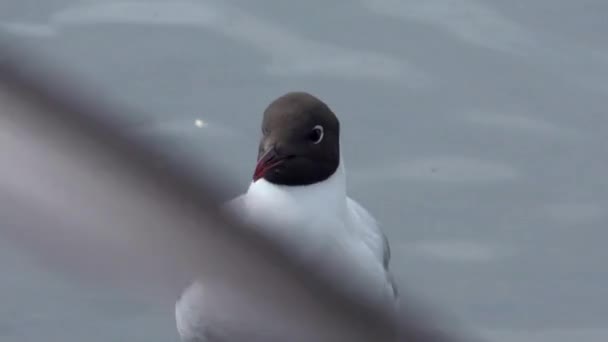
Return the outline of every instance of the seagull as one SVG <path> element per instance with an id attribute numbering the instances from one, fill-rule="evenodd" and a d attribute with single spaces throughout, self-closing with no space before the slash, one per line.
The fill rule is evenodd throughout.
<path id="1" fill-rule="evenodd" d="M 398 291 L 389 268 L 391 255 L 389 243 L 373 216 L 362 206 L 347 195 L 345 170 L 340 147 L 340 122 L 329 106 L 316 97 L 306 92 L 290 92 L 273 101 L 264 112 L 257 162 L 248 191 L 226 203 L 224 209 L 235 214 L 239 219 L 251 224 L 280 243 L 302 262 L 315 267 L 321 276 L 350 294 L 379 305 L 396 308 L 398 297 Z M 239 303 L 239 292 L 230 290 L 230 284 L 218 284 L 209 279 L 198 279 L 184 291 L 176 304 L 175 313 L 178 332 L 183 342 L 234 340 L 228 337 L 237 330 L 242 330 L 242 336 L 247 336 L 245 328 L 255 329 L 256 308 L 254 303 Z"/>
<path id="2" fill-rule="evenodd" d="M 110 286 L 137 293 L 137 297 L 151 304 L 163 306 L 197 277 L 203 280 L 195 282 L 183 295 L 196 300 L 185 300 L 181 312 L 185 329 L 182 338 L 192 341 L 302 342 L 427 341 L 439 342 L 478 341 L 460 328 L 446 330 L 445 321 L 438 321 L 405 294 L 400 294 L 397 315 L 370 307 L 327 286 L 313 268 L 295 265 L 290 248 L 294 248 L 308 261 L 316 254 L 321 255 L 312 266 L 333 271 L 326 274 L 341 287 L 367 289 L 388 283 L 375 276 L 356 278 L 356 274 L 378 274 L 378 268 L 388 277 L 388 243 L 384 251 L 371 258 L 360 243 L 351 242 L 331 220 L 321 221 L 312 216 L 300 229 L 269 229 L 235 222 L 230 216 L 218 215 L 216 201 L 220 198 L 212 175 L 201 182 L 191 173 L 179 167 L 155 168 L 160 157 L 152 146 L 134 140 L 118 132 L 107 115 L 117 117 L 127 112 L 86 96 L 77 89 L 57 81 L 39 78 L 39 64 L 9 53 L 6 62 L 0 64 L 0 101 L 4 110 L 0 116 L 0 158 L 13 161 L 0 167 L 0 215 L 3 219 L 0 231 L 3 241 L 11 243 L 50 269 L 80 280 L 81 285 Z M 259 239 L 263 232 L 278 236 L 283 230 L 287 249 L 282 251 L 273 237 Z M 359 287 L 350 285 L 364 279 L 376 280 Z M 243 198 L 229 203 L 242 210 Z M 373 295 L 384 291 L 358 291 L 362 296 Z M 265 173 L 255 183 L 272 178 Z M 296 235 L 307 228 L 313 233 Z M 380 268 L 377 255 L 384 254 Z M 335 263 L 342 254 L 344 264 Z M 326 232 L 321 240 L 317 232 Z M 304 237 L 316 239 L 296 241 Z M 325 265 L 340 265 L 333 269 Z"/>

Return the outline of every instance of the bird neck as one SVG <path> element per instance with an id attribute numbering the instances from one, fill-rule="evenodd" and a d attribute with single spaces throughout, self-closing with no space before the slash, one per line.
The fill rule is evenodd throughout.
<path id="1" fill-rule="evenodd" d="M 297 203 L 303 209 L 315 212 L 322 211 L 343 212 L 346 207 L 346 177 L 343 160 L 340 160 L 340 164 L 334 173 L 327 179 L 323 181 L 308 185 L 292 186 L 272 184 L 264 179 L 261 179 L 256 182 L 251 183 L 248 192 L 264 192 L 268 194 L 275 193 L 277 198 L 286 198 Z"/>

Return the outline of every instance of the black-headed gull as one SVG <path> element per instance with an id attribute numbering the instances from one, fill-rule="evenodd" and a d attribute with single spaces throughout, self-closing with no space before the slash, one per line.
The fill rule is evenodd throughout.
<path id="1" fill-rule="evenodd" d="M 298 257 L 301 262 L 315 266 L 321 276 L 350 294 L 376 304 L 395 309 L 398 297 L 396 288 L 389 270 L 390 250 L 387 239 L 370 213 L 347 195 L 345 170 L 340 151 L 340 123 L 336 116 L 326 104 L 312 95 L 304 92 L 291 92 L 280 97 L 271 103 L 264 112 L 258 158 L 252 181 L 246 193 L 230 201 L 226 208 L 248 223 L 257 224 L 263 234 L 267 234 Z M 262 322 L 273 315 L 261 314 L 265 310 L 263 297 L 256 301 L 242 297 L 227 284 L 214 282 L 208 279 L 201 279 L 194 282 L 183 294 L 176 304 L 176 320 L 179 333 L 183 341 L 232 341 L 232 336 L 248 336 L 248 330 L 259 336 L 261 326 L 272 326 L 271 322 Z M 271 340 L 274 332 L 270 329 L 262 335 Z"/>

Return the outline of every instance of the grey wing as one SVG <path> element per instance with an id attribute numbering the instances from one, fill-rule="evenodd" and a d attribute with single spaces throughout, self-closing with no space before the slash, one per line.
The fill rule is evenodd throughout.
<path id="1" fill-rule="evenodd" d="M 396 282 L 389 269 L 391 258 L 391 251 L 390 244 L 387 237 L 380 228 L 377 222 L 369 212 L 353 199 L 348 198 L 348 207 L 356 216 L 363 223 L 361 233 L 364 237 L 368 245 L 377 256 L 382 263 L 383 266 L 386 271 L 387 279 L 392 289 L 394 297 L 398 298 L 399 294 Z"/>
<path id="2" fill-rule="evenodd" d="M 367 210 L 354 200 L 348 197 L 348 206 L 351 212 L 357 217 L 361 224 L 359 227 L 359 232 L 363 237 L 369 247 L 376 255 L 387 270 L 390 262 L 391 254 L 390 246 L 387 238 L 380 228 L 377 222 Z"/>

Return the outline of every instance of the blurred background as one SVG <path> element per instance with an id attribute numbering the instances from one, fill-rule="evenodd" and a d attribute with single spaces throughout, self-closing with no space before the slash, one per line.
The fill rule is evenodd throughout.
<path id="1" fill-rule="evenodd" d="M 328 103 L 342 121 L 342 149 L 347 170 L 350 194 L 368 208 L 380 221 L 392 244 L 392 266 L 402 286 L 460 320 L 492 341 L 608 341 L 608 229 L 607 131 L 608 127 L 608 2 L 597 0 L 566 1 L 562 0 L 369 0 L 329 1 L 231 0 L 223 1 L 5 0 L 0 3 L 0 30 L 14 47 L 24 48 L 93 86 L 99 96 L 113 98 L 133 108 L 132 115 L 117 118 L 126 132 L 162 148 L 170 159 L 196 169 L 211 162 L 222 168 L 232 196 L 246 190 L 254 166 L 262 112 L 270 101 L 290 90 L 310 91 Z M 153 307 L 117 292 L 86 288 L 40 267 L 31 259 L 0 240 L 0 338 L 3 342 L 48 341 L 177 341 L 172 308 Z"/>

